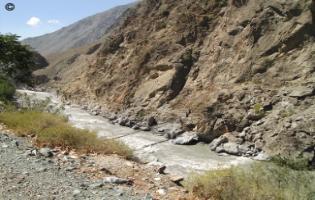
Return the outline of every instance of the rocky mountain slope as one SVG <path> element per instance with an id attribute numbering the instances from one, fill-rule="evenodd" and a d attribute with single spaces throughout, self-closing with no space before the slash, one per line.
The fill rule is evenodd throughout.
<path id="1" fill-rule="evenodd" d="M 46 56 L 54 53 L 61 52 L 68 50 L 68 49 L 77 48 L 94 42 L 101 38 L 113 24 L 115 24 L 121 15 L 130 7 L 134 6 L 134 4 L 128 4 L 130 5 L 119 6 L 104 12 L 88 17 L 77 22 L 69 26 L 63 28 L 55 32 L 41 36 L 32 38 L 25 39 L 22 43 L 28 44 L 40 53 Z"/>
<path id="2" fill-rule="evenodd" d="M 125 15 L 125 20 L 100 45 L 92 47 L 82 53 L 65 57 L 62 62 L 66 67 L 58 68 L 59 64 L 53 66 L 57 70 L 49 85 L 59 88 L 59 92 L 66 98 L 92 108 L 99 104 L 103 112 L 114 112 L 135 121 L 154 117 L 159 123 L 168 122 L 179 123 L 188 135 L 197 133 L 199 141 L 212 142 L 211 147 L 214 151 L 242 155 L 252 155 L 262 150 L 271 155 L 287 155 L 302 156 L 310 160 L 314 159 L 315 133 L 315 57 L 315 5 L 314 1 L 308 0 L 271 1 L 263 0 L 213 0 L 209 1 L 175 0 L 144 0 L 135 8 L 128 11 Z"/>

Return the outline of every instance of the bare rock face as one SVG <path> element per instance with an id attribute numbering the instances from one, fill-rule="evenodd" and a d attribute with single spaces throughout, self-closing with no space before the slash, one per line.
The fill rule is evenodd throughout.
<path id="1" fill-rule="evenodd" d="M 314 151 L 314 128 L 312 124 L 315 100 L 314 94 L 315 76 L 315 44 L 314 3 L 310 0 L 296 1 L 268 0 L 192 1 L 144 0 L 135 8 L 128 11 L 125 15 L 125 19 L 103 43 L 98 51 L 88 56 L 82 55 L 68 67 L 69 71 L 64 74 L 78 74 L 74 77 L 66 76 L 56 83 L 63 95 L 82 104 L 92 101 L 105 107 L 110 111 L 131 115 L 141 120 L 154 115 L 158 121 L 179 121 L 183 124 L 189 124 L 190 131 L 198 132 L 199 140 L 210 142 L 226 133 L 237 132 L 245 143 L 273 155 L 277 154 L 310 156 Z M 81 74 L 76 72 L 84 59 L 94 61 L 80 68 Z M 234 153 L 234 145 L 228 145 L 229 149 Z M 296 122 L 294 117 L 300 117 L 304 119 Z"/>

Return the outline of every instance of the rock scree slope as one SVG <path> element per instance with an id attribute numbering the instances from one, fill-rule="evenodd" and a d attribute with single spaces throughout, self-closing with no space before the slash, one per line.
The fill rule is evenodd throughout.
<path id="1" fill-rule="evenodd" d="M 75 56 L 63 57 L 62 68 L 60 63 L 52 66 L 54 74 L 49 74 L 49 86 L 57 87 L 59 92 L 64 98 L 92 108 L 98 105 L 105 112 L 110 112 L 136 120 L 144 120 L 152 116 L 159 122 L 179 122 L 184 130 L 197 133 L 200 141 L 212 142 L 210 146 L 214 151 L 240 155 L 248 155 L 262 150 L 271 155 L 302 156 L 310 160 L 314 159 L 315 133 L 315 75 L 315 45 L 314 41 L 315 31 L 315 2 L 310 0 L 269 1 L 265 0 L 213 0 L 209 1 L 175 0 L 144 0 L 124 14 L 124 18 L 98 46 Z"/>

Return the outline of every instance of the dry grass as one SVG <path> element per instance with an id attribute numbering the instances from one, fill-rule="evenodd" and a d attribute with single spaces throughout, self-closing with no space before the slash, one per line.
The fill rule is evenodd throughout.
<path id="1" fill-rule="evenodd" d="M 223 200 L 304 200 L 311 200 L 315 195 L 315 174 L 311 171 L 298 171 L 276 165 L 272 163 L 260 163 L 249 166 L 237 167 L 207 172 L 201 175 L 197 174 L 192 175 L 185 181 L 185 186 L 189 191 L 200 199 Z"/>
<path id="2" fill-rule="evenodd" d="M 70 125 L 65 117 L 53 114 L 43 112 L 31 111 L 24 111 L 22 112 L 12 111 L 8 112 L 0 113 L 0 122 L 5 124 L 9 128 L 13 130 L 19 136 L 33 136 L 35 141 L 38 146 L 61 147 L 64 149 L 74 149 L 79 152 L 86 153 L 116 154 L 128 158 L 132 158 L 132 150 L 122 143 L 112 140 L 104 140 L 97 137 L 96 133 L 81 129 L 76 128 Z"/>

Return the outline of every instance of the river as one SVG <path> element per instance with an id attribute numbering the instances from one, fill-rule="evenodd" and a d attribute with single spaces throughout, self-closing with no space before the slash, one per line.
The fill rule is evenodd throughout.
<path id="1" fill-rule="evenodd" d="M 167 172 L 176 175 L 186 176 L 189 173 L 193 171 L 201 171 L 238 165 L 247 163 L 252 160 L 248 158 L 227 155 L 221 156 L 211 151 L 207 144 L 200 144 L 188 146 L 174 145 L 169 141 L 165 141 L 165 137 L 148 132 L 140 131 L 125 127 L 113 124 L 108 120 L 100 116 L 95 116 L 90 114 L 78 105 L 66 105 L 63 112 L 68 116 L 70 122 L 76 127 L 97 132 L 99 137 L 110 138 L 116 138 L 126 144 L 134 150 L 136 155 L 140 160 L 154 164 L 165 165 L 167 168 Z M 62 104 L 60 99 L 52 93 L 42 92 L 38 92 L 27 90 L 18 90 L 17 93 L 27 95 L 32 99 L 43 100 L 50 98 L 53 106 L 57 106 Z"/>

